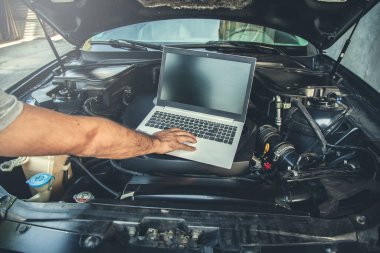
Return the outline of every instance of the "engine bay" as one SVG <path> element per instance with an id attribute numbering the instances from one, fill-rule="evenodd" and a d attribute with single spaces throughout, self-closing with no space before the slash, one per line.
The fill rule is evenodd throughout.
<path id="1" fill-rule="evenodd" d="M 116 198 L 94 181 L 94 177 L 118 194 L 120 201 L 144 200 L 142 201 L 202 203 L 221 206 L 232 205 L 236 208 L 250 206 L 264 210 L 285 210 L 308 214 L 317 217 L 338 217 L 364 209 L 379 198 L 377 147 L 368 132 L 379 131 L 377 126 L 365 126 L 365 110 L 359 106 L 354 92 L 340 81 L 332 81 L 322 62 L 306 68 L 296 61 L 278 56 L 274 59 L 264 55 L 251 55 L 258 58 L 245 124 L 231 170 L 170 156 L 154 154 L 122 160 L 109 160 L 90 158 L 52 158 L 57 164 L 59 176 L 55 175 L 56 189 L 45 201 L 83 202 L 92 201 L 106 201 Z M 144 57 L 130 59 L 98 60 L 96 53 L 82 52 L 80 56 L 71 56 L 66 62 L 66 73 L 57 71 L 48 79 L 34 88 L 24 99 L 26 103 L 73 115 L 105 117 L 132 129 L 137 127 L 154 105 L 160 72 L 160 54 L 156 52 L 144 52 Z M 32 176 L 31 166 L 23 165 L 23 172 L 15 168 L 11 173 L 2 171 L 12 184 L 4 183 L 6 189 L 20 198 L 33 201 L 33 194 L 24 182 Z M 29 163 L 36 162 L 34 158 L 29 158 Z"/>

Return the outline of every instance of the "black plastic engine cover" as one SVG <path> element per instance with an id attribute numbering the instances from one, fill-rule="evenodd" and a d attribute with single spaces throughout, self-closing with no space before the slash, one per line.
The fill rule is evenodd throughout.
<path id="1" fill-rule="evenodd" d="M 206 175 L 231 176 L 242 175 L 248 171 L 250 162 L 254 149 L 255 145 L 257 128 L 255 124 L 247 118 L 235 157 L 234 162 L 231 169 L 226 169 L 180 158 L 174 156 L 153 154 L 127 159 L 122 161 L 122 165 L 126 168 L 144 173 L 154 174 L 158 175 L 161 174 L 182 175 L 186 174 L 197 175 Z M 155 97 L 155 94 L 146 94 L 137 96 L 130 104 L 122 115 L 122 123 L 126 126 L 133 129 L 137 128 L 142 121 L 154 106 L 153 101 Z"/>

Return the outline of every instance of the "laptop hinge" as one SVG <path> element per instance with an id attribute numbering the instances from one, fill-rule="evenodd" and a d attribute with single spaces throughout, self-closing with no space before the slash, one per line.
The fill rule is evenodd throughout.
<path id="1" fill-rule="evenodd" d="M 169 110 L 175 112 L 185 113 L 187 114 L 194 115 L 194 117 L 196 117 L 200 115 L 203 117 L 210 118 L 210 120 L 225 121 L 231 123 L 232 123 L 236 120 L 232 119 L 223 117 L 207 114 L 197 112 L 187 111 L 189 110 L 180 109 L 166 106 L 162 108 L 165 110 Z"/>

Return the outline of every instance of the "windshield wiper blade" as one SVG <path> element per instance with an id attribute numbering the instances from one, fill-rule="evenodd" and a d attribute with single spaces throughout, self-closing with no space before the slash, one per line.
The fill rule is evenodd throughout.
<path id="1" fill-rule="evenodd" d="M 269 46 L 259 44 L 250 42 L 234 41 L 209 41 L 205 43 L 208 46 L 216 46 L 229 48 L 228 47 L 234 48 L 238 47 L 247 49 L 254 48 L 264 50 L 268 50 L 273 51 L 279 54 L 282 54 L 282 52 L 278 51 L 277 48 L 276 48 Z"/>
<path id="2" fill-rule="evenodd" d="M 213 45 L 222 44 L 224 43 L 228 45 L 237 47 L 246 48 L 255 48 L 263 50 L 269 50 L 275 52 L 279 55 L 284 56 L 288 58 L 302 67 L 306 69 L 307 67 L 306 65 L 297 60 L 292 56 L 286 53 L 281 49 L 277 47 L 273 46 L 259 44 L 251 42 L 237 41 L 209 41 L 208 44 Z"/>
<path id="3" fill-rule="evenodd" d="M 245 50 L 256 49 L 262 52 L 269 51 L 267 50 L 274 52 L 279 55 L 282 56 L 289 58 L 292 61 L 296 63 L 301 67 L 306 70 L 308 67 L 293 57 L 287 54 L 281 49 L 280 48 L 267 45 L 264 45 L 252 42 L 236 41 L 209 41 L 205 43 L 190 44 L 174 45 L 170 45 L 172 46 L 186 48 L 194 48 L 217 49 L 231 49 L 240 50 L 238 49 Z"/>
<path id="4" fill-rule="evenodd" d="M 119 39 L 115 40 L 118 41 L 120 43 L 125 43 L 130 45 L 133 46 L 142 48 L 153 49 L 161 51 L 163 50 L 163 46 L 160 44 L 151 43 L 140 41 L 131 40 L 125 39 Z"/>
<path id="5" fill-rule="evenodd" d="M 289 56 L 281 50 L 275 47 L 260 44 L 251 42 L 237 41 L 209 41 L 204 44 L 207 48 L 217 47 L 218 48 L 224 48 L 229 49 L 227 48 L 236 49 L 256 49 L 260 51 L 271 51 L 279 55 L 282 55 Z"/>
<path id="6" fill-rule="evenodd" d="M 216 49 L 252 49 L 254 48 L 260 50 L 269 50 L 273 51 L 273 48 L 259 45 L 255 45 L 251 47 L 247 46 L 244 44 L 239 44 L 238 42 L 230 41 L 209 41 L 205 43 L 197 43 L 170 45 L 171 47 L 190 48 L 195 48 Z"/>
<path id="7" fill-rule="evenodd" d="M 134 44 L 123 40 L 116 39 L 112 39 L 108 41 L 110 46 L 117 48 L 126 48 L 139 50 L 143 51 L 147 51 L 148 49 L 147 47 Z"/>
<path id="8" fill-rule="evenodd" d="M 104 44 L 109 45 L 116 48 L 125 48 L 143 51 L 147 51 L 149 49 L 153 49 L 157 50 L 162 51 L 162 45 L 138 41 L 122 39 L 111 39 L 107 41 L 91 41 L 91 44 Z"/>

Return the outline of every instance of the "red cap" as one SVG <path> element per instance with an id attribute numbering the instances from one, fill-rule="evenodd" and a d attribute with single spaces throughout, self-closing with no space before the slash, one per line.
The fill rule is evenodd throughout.
<path id="1" fill-rule="evenodd" d="M 265 170 L 270 170 L 272 165 L 268 162 L 265 162 L 263 165 Z"/>

